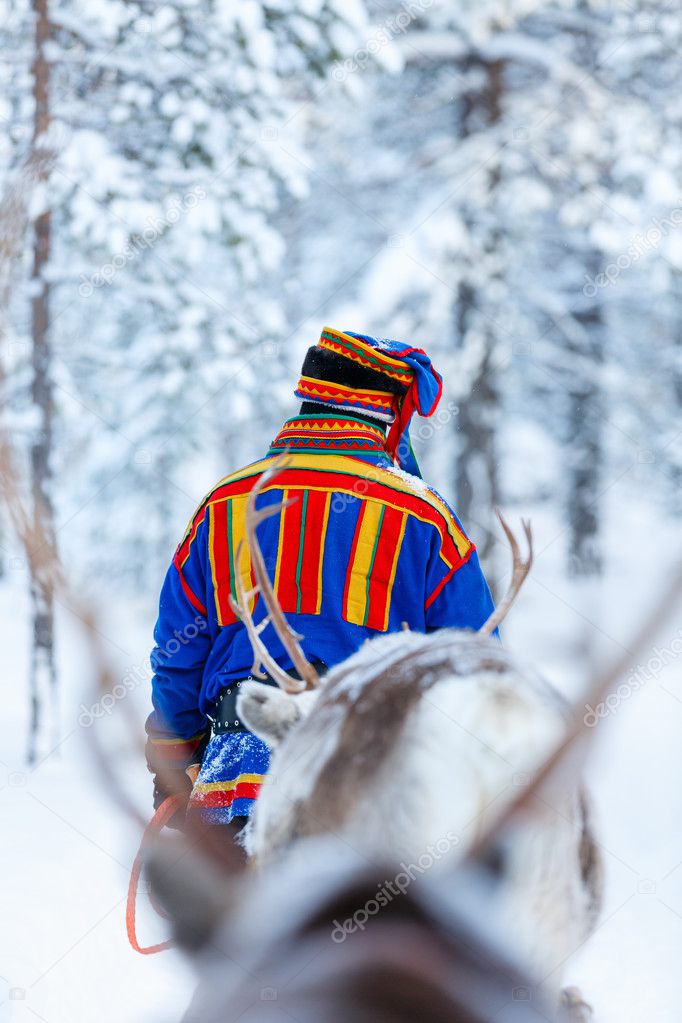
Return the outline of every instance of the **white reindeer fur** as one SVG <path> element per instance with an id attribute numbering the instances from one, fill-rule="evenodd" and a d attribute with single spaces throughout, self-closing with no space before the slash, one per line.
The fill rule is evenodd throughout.
<path id="1" fill-rule="evenodd" d="M 553 689 L 509 654 L 496 641 L 453 629 L 428 635 L 401 633 L 375 639 L 328 675 L 319 690 L 293 696 L 255 682 L 243 688 L 237 711 L 248 727 L 275 748 L 270 769 L 244 839 L 247 851 L 257 862 L 269 861 L 298 838 L 308 798 L 337 746 L 344 719 L 371 680 L 413 654 L 414 684 L 426 683 L 419 699 L 410 709 L 391 754 L 365 782 L 331 831 L 343 842 L 372 860 L 413 863 L 436 843 L 454 835 L 453 852 L 434 861 L 434 869 L 451 866 L 465 855 L 565 733 L 566 707 Z M 500 912 L 540 981 L 556 970 L 588 934 L 592 923 L 590 901 L 578 866 L 582 821 L 577 780 L 574 788 L 554 795 L 551 806 L 516 826 L 506 844 Z M 307 821 L 307 833 L 314 832 L 315 822 Z M 376 726 L 382 728 L 380 707 Z"/>

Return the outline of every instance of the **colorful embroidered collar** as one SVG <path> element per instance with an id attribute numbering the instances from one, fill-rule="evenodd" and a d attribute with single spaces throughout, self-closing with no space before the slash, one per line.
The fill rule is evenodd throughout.
<path id="1" fill-rule="evenodd" d="M 349 454 L 375 463 L 390 464 L 390 459 L 385 449 L 386 438 L 383 430 L 359 419 L 345 415 L 334 416 L 329 414 L 295 416 L 286 422 L 272 443 L 269 454 L 277 454 L 287 449 L 295 451 L 301 450 L 326 454 Z"/>

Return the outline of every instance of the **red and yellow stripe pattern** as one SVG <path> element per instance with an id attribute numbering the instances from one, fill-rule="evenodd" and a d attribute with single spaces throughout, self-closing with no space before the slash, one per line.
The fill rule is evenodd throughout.
<path id="1" fill-rule="evenodd" d="M 363 501 L 359 512 L 352 544 L 350 564 L 347 573 L 343 601 L 343 618 L 350 623 L 382 631 L 387 630 L 392 588 L 404 536 L 408 512 L 377 501 Z"/>
<path id="2" fill-rule="evenodd" d="M 331 503 L 337 494 L 361 500 L 360 513 L 355 530 L 350 564 L 339 567 L 347 575 L 341 612 L 347 621 L 385 630 L 396 567 L 408 520 L 415 519 L 436 529 L 440 538 L 440 554 L 446 574 L 439 590 L 470 555 L 474 547 L 460 528 L 443 499 L 425 487 L 417 492 L 411 483 L 386 469 L 347 455 L 329 453 L 322 458 L 315 454 L 292 452 L 290 465 L 274 478 L 263 492 L 276 490 L 296 499 L 281 514 L 275 578 L 277 593 L 285 613 L 319 614 L 322 597 L 322 572 Z M 251 565 L 244 545 L 240 565 L 235 565 L 236 550 L 245 533 L 245 516 L 248 493 L 262 473 L 271 466 L 272 458 L 263 459 L 226 478 L 209 494 L 191 522 L 176 555 L 176 567 L 182 568 L 201 525 L 208 516 L 210 562 L 217 615 L 221 626 L 237 621 L 228 601 L 228 593 L 234 593 L 235 572 L 239 572 L 248 590 L 252 583 Z M 427 604 L 436 598 L 436 593 L 430 595 Z"/>
<path id="3" fill-rule="evenodd" d="M 360 389 L 329 381 L 302 376 L 299 380 L 294 394 L 301 400 L 319 402 L 337 407 L 356 409 L 362 411 L 380 413 L 386 421 L 393 421 L 399 406 L 398 398 L 388 392 L 375 389 Z"/>
<path id="4" fill-rule="evenodd" d="M 257 798 L 264 779 L 266 775 L 255 773 L 241 773 L 234 779 L 225 781 L 203 782 L 197 781 L 193 787 L 190 805 L 192 809 L 214 809 L 230 807 L 236 801 L 242 799 L 248 799 L 252 800 Z"/>
<path id="5" fill-rule="evenodd" d="M 283 611 L 302 614 L 320 614 L 322 598 L 322 572 L 325 546 L 332 492 L 328 490 L 287 490 L 283 491 L 285 503 L 291 501 L 283 510 L 280 517 L 280 526 L 274 586 Z"/>
<path id="6" fill-rule="evenodd" d="M 414 373 L 411 367 L 404 362 L 380 351 L 358 338 L 353 337 L 341 331 L 325 326 L 322 331 L 318 347 L 332 351 L 345 357 L 367 368 L 377 370 L 401 382 L 408 388 L 414 379 Z"/>
<path id="7" fill-rule="evenodd" d="M 269 454 L 275 454 L 285 450 L 309 449 L 322 453 L 329 452 L 339 454 L 340 450 L 349 453 L 376 453 L 386 457 L 384 431 L 380 428 L 354 418 L 347 418 L 342 415 L 332 418 L 326 414 L 321 416 L 295 417 L 287 421 L 272 442 Z"/>
<path id="8" fill-rule="evenodd" d="M 252 567 L 246 544 L 246 510 L 249 496 L 247 492 L 211 504 L 209 519 L 209 554 L 218 621 L 221 626 L 235 623 L 238 619 L 229 602 L 230 593 L 235 599 L 237 595 L 236 576 L 240 576 L 245 590 L 253 588 L 253 576 Z M 251 611 L 255 605 L 256 597 L 251 600 Z"/>
<path id="9" fill-rule="evenodd" d="M 207 503 L 205 499 L 189 524 L 184 536 L 175 553 L 173 563 L 178 573 L 182 588 L 191 605 L 203 616 L 207 616 L 207 609 L 197 595 L 192 591 L 185 578 L 183 568 L 189 558 L 192 544 L 196 538 L 199 529 L 205 520 Z"/>
<path id="10" fill-rule="evenodd" d="M 204 731 L 188 739 L 163 738 L 150 735 L 149 740 L 155 751 L 163 760 L 178 766 L 190 763 L 192 758 L 203 742 L 206 736 Z"/>

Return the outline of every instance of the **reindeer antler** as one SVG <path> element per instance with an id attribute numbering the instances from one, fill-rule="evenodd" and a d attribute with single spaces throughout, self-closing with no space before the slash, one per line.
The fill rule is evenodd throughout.
<path id="1" fill-rule="evenodd" d="M 291 629 L 280 606 L 271 583 L 257 536 L 257 527 L 264 520 L 280 512 L 295 499 L 291 499 L 256 511 L 255 504 L 257 498 L 269 482 L 291 463 L 289 452 L 284 452 L 261 477 L 249 495 L 246 514 L 247 547 L 253 567 L 256 583 L 253 589 L 246 591 L 240 571 L 235 571 L 236 601 L 231 594 L 229 600 L 231 607 L 240 618 L 246 628 L 255 657 L 252 673 L 258 677 L 264 677 L 261 667 L 288 693 L 297 693 L 320 686 L 320 676 L 306 657 L 299 642 L 302 637 Z M 301 678 L 296 679 L 280 667 L 265 646 L 260 634 L 271 623 Z M 256 594 L 262 595 L 268 614 L 257 626 L 254 622 L 250 602 Z M 245 543 L 240 541 L 235 556 L 235 564 L 239 567 Z"/>
<path id="2" fill-rule="evenodd" d="M 528 546 L 528 553 L 525 561 L 521 556 L 519 546 L 515 536 L 502 515 L 500 509 L 496 507 L 495 512 L 509 541 L 512 552 L 513 562 L 513 570 L 511 582 L 507 592 L 494 611 L 478 631 L 484 635 L 490 635 L 504 619 L 522 586 L 529 572 L 533 562 L 533 542 L 531 526 L 528 520 L 521 520 Z"/>

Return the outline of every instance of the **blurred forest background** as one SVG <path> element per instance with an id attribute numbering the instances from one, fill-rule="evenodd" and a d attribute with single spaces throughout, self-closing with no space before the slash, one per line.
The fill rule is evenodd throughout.
<path id="1" fill-rule="evenodd" d="M 682 362 L 682 13 L 676 4 L 616 0 L 484 0 L 477 2 L 342 0 L 177 0 L 162 4 L 136 0 L 4 0 L 1 6 L 0 157 L 4 219 L 23 240 L 3 281 L 4 420 L 46 533 L 54 535 L 69 574 L 94 593 L 135 592 L 152 604 L 174 545 L 203 492 L 228 471 L 259 456 L 292 406 L 291 391 L 303 353 L 325 323 L 407 340 L 427 348 L 446 379 L 440 415 L 414 429 L 426 476 L 453 501 L 496 580 L 492 506 L 550 508 L 560 530 L 565 575 L 595 577 L 605 568 L 604 513 L 609 488 L 625 477 L 662 519 L 680 514 Z M 54 678 L 54 610 L 38 579 L 30 581 L 33 715 Z M 6 577 L 26 567 L 5 524 L 1 567 Z"/>
<path id="2" fill-rule="evenodd" d="M 497 589 L 507 584 L 510 555 L 492 515 L 497 502 L 513 523 L 530 516 L 537 543 L 533 573 L 504 629 L 504 641 L 570 695 L 583 690 L 596 664 L 621 656 L 682 548 L 682 8 L 664 0 L 84 0 L 0 0 L 0 354 L 2 421 L 34 526 L 57 547 L 78 604 L 45 584 L 0 507 L 0 647 L 3 657 L 0 769 L 0 879 L 6 926 L 0 929 L 0 1023 L 177 1019 L 192 990 L 192 976 L 177 953 L 136 959 L 126 944 L 122 910 L 139 831 L 113 804 L 85 741 L 95 733 L 145 817 L 151 813 L 151 782 L 141 753 L 142 723 L 149 708 L 151 635 L 163 575 L 193 509 L 220 477 L 261 455 L 284 418 L 296 410 L 292 392 L 304 353 L 325 324 L 407 340 L 427 350 L 446 380 L 439 414 L 413 423 L 412 434 L 425 477 L 455 504 Z M 589 771 L 607 872 L 607 903 L 597 934 L 568 963 L 568 980 L 583 987 L 601 1023 L 679 1023 L 682 853 L 679 826 L 681 630 L 662 630 L 601 727 Z M 105 697 L 87 690 L 94 666 L 83 651 L 82 606 L 96 610 L 97 637 L 119 680 Z M 144 912 L 144 937 L 166 931 Z"/>

